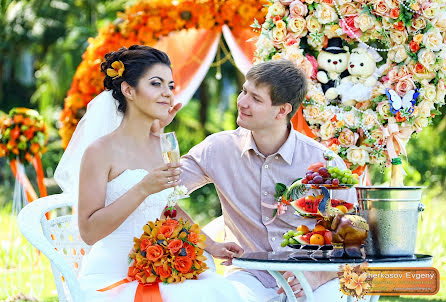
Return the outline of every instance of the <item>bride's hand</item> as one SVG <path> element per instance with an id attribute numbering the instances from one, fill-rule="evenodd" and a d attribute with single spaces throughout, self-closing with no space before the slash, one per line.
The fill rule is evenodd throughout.
<path id="1" fill-rule="evenodd" d="M 165 127 L 171 123 L 177 112 L 181 109 L 182 105 L 181 103 L 178 103 L 169 109 L 169 113 L 165 120 L 155 120 L 152 125 L 151 129 L 151 133 L 157 136 L 159 136 L 160 131 Z"/>
<path id="2" fill-rule="evenodd" d="M 232 264 L 232 258 L 236 257 L 240 257 L 244 252 L 243 248 L 242 248 L 237 244 L 233 242 L 228 242 L 222 243 L 218 242 L 214 242 L 211 247 L 209 247 L 208 251 L 212 256 L 216 258 L 224 259 L 227 261 L 222 262 L 223 265 L 227 265 L 227 266 Z"/>
<path id="3" fill-rule="evenodd" d="M 139 184 L 144 192 L 147 196 L 161 191 L 168 188 L 174 187 L 179 185 L 180 180 L 181 168 L 180 170 L 181 164 L 179 163 L 170 163 L 162 166 L 153 170 L 147 174 Z"/>

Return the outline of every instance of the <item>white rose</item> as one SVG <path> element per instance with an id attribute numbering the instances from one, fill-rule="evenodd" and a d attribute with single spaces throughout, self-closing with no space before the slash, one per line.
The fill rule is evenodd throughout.
<path id="1" fill-rule="evenodd" d="M 353 3 L 348 3 L 341 5 L 340 10 L 341 13 L 344 18 L 347 17 L 358 15 L 359 11 L 358 7 Z"/>
<path id="2" fill-rule="evenodd" d="M 441 13 L 437 15 L 435 19 L 432 23 L 434 26 L 444 32 L 446 32 L 446 11 L 439 12 Z"/>
<path id="3" fill-rule="evenodd" d="M 435 86 L 431 85 L 426 85 L 422 87 L 422 92 L 425 99 L 429 101 L 434 102 L 436 98 L 436 91 Z"/>
<path id="4" fill-rule="evenodd" d="M 260 35 L 260 36 L 256 44 L 257 49 L 260 56 L 263 57 L 268 56 L 271 52 L 275 50 L 274 45 L 271 40 L 264 35 Z"/>
<path id="5" fill-rule="evenodd" d="M 362 121 L 364 128 L 368 130 L 372 128 L 376 125 L 377 115 L 372 109 L 367 109 L 363 114 Z"/>
<path id="6" fill-rule="evenodd" d="M 416 130 L 421 130 L 426 127 L 427 127 L 429 123 L 429 119 L 426 117 L 417 117 L 414 121 L 414 126 L 418 129 Z"/>
<path id="7" fill-rule="evenodd" d="M 434 52 L 428 49 L 423 49 L 418 52 L 418 59 L 421 64 L 429 71 L 433 71 L 434 67 L 435 67 L 436 57 Z"/>
<path id="8" fill-rule="evenodd" d="M 362 147 L 350 147 L 347 151 L 347 160 L 351 162 L 352 164 L 356 164 L 361 166 L 364 165 L 369 162 L 369 152 Z"/>
<path id="9" fill-rule="evenodd" d="M 305 16 L 308 14 L 308 10 L 307 5 L 303 4 L 300 0 L 296 0 L 291 3 L 289 8 L 290 10 L 290 14 L 293 16 Z"/>
<path id="10" fill-rule="evenodd" d="M 430 29 L 423 37 L 423 43 L 426 47 L 427 48 L 433 51 L 439 51 L 443 46 L 443 42 L 442 44 L 443 39 L 439 30 L 437 29 Z"/>
<path id="11" fill-rule="evenodd" d="M 425 2 L 422 6 L 423 16 L 429 19 L 433 19 L 434 17 L 438 15 L 440 8 L 438 4 L 437 3 L 433 3 Z"/>
<path id="12" fill-rule="evenodd" d="M 300 49 L 298 45 L 296 44 L 293 45 L 285 48 L 285 53 L 289 60 L 296 64 L 300 64 L 302 61 L 304 57 L 303 56 L 303 49 Z"/>
<path id="13" fill-rule="evenodd" d="M 279 2 L 274 2 L 268 9 L 267 18 L 270 17 L 279 16 L 283 17 L 285 14 L 286 10 L 284 6 Z"/>
<path id="14" fill-rule="evenodd" d="M 320 122 L 320 116 L 321 112 L 318 106 L 309 105 L 303 110 L 303 114 L 306 120 L 311 124 L 315 124 Z"/>
<path id="15" fill-rule="evenodd" d="M 422 117 L 429 117 L 431 114 L 431 109 L 434 109 L 434 103 L 430 101 L 424 100 L 418 105 L 419 112 L 419 116 Z"/>
<path id="16" fill-rule="evenodd" d="M 435 102 L 438 104 L 443 105 L 445 104 L 446 88 L 446 86 L 443 80 L 439 80 L 437 86 L 437 97 Z"/>
<path id="17" fill-rule="evenodd" d="M 342 116 L 342 120 L 344 121 L 347 126 L 352 127 L 356 127 L 358 125 L 358 121 L 355 114 L 352 112 L 345 112 Z"/>
<path id="18" fill-rule="evenodd" d="M 333 111 L 329 109 L 326 109 L 321 112 L 321 120 L 325 122 L 330 120 L 334 117 L 334 113 Z"/>
<path id="19" fill-rule="evenodd" d="M 376 13 L 377 14 L 381 16 L 387 17 L 389 12 L 390 12 L 390 8 L 386 1 L 375 1 L 374 6 L 374 10 Z"/>
<path id="20" fill-rule="evenodd" d="M 300 17 L 293 17 L 295 18 L 290 18 L 288 21 L 288 30 L 294 33 L 299 36 L 302 34 L 306 27 L 306 23 L 304 18 Z"/>
<path id="21" fill-rule="evenodd" d="M 390 59 L 391 60 L 396 63 L 400 63 L 407 59 L 408 56 L 404 46 L 401 45 L 391 50 L 388 55 Z"/>
<path id="22" fill-rule="evenodd" d="M 275 45 L 280 47 L 281 44 L 285 41 L 286 37 L 286 32 L 285 30 L 281 30 L 277 28 L 274 28 L 272 31 L 272 41 L 274 44 Z"/>
<path id="23" fill-rule="evenodd" d="M 382 117 L 387 119 L 387 118 L 391 116 L 390 105 L 388 101 L 383 101 L 379 103 L 377 107 L 377 111 Z"/>
<path id="24" fill-rule="evenodd" d="M 315 102 L 320 105 L 326 105 L 326 101 L 325 97 L 322 93 L 318 92 L 313 94 L 312 93 L 311 97 L 313 100 Z"/>
<path id="25" fill-rule="evenodd" d="M 425 28 L 426 26 L 426 20 L 424 18 L 420 17 L 412 20 L 412 24 L 411 27 L 415 30 L 413 31 L 418 31 Z"/>
<path id="26" fill-rule="evenodd" d="M 359 28 L 362 32 L 366 32 L 367 30 L 372 29 L 374 25 L 374 21 L 372 17 L 370 15 L 366 14 L 360 14 L 354 21 L 355 27 Z"/>
<path id="27" fill-rule="evenodd" d="M 326 4 L 319 4 L 316 9 L 315 16 L 320 22 L 320 23 L 325 24 L 339 20 L 336 12 L 334 8 Z"/>
<path id="28" fill-rule="evenodd" d="M 306 18 L 306 25 L 309 32 L 321 31 L 321 25 L 317 19 L 317 18 L 312 15 Z"/>
<path id="29" fill-rule="evenodd" d="M 382 141 L 384 139 L 384 135 L 382 129 L 378 128 L 371 131 L 371 137 L 377 141 L 378 142 Z"/>
<path id="30" fill-rule="evenodd" d="M 401 45 L 405 44 L 408 38 L 408 34 L 406 30 L 400 31 L 395 30 L 391 30 L 390 35 L 390 40 L 396 45 Z"/>
<path id="31" fill-rule="evenodd" d="M 319 133 L 322 140 L 327 140 L 332 138 L 335 134 L 335 128 L 331 122 L 329 120 L 322 125 L 320 129 L 320 133 Z"/>

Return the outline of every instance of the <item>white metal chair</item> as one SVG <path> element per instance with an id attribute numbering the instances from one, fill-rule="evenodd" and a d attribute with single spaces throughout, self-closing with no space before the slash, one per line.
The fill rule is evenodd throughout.
<path id="1" fill-rule="evenodd" d="M 71 207 L 74 201 L 72 196 L 62 193 L 41 198 L 34 201 L 23 208 L 18 216 L 18 224 L 21 232 L 29 242 L 44 254 L 50 260 L 60 302 L 68 301 L 79 302 L 85 301 L 77 278 L 82 262 L 82 257 L 88 253 L 90 246 L 83 242 L 80 236 L 76 220 L 70 215 L 66 215 L 60 216 L 47 220 L 45 214 L 50 211 L 56 209 Z M 212 256 L 205 252 L 208 259 L 207 263 L 211 270 L 215 271 L 215 265 Z"/>

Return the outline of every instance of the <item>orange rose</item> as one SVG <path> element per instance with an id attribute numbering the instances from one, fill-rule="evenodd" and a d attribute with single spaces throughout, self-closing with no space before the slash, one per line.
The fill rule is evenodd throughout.
<path id="1" fill-rule="evenodd" d="M 416 42 L 413 39 L 409 44 L 410 50 L 415 53 L 420 49 L 420 45 Z"/>
<path id="2" fill-rule="evenodd" d="M 179 222 L 177 220 L 173 219 L 169 219 L 171 218 L 167 219 L 163 224 L 164 225 L 171 225 L 175 227 L 179 225 Z"/>
<path id="3" fill-rule="evenodd" d="M 32 145 L 31 143 L 30 151 L 35 154 L 38 153 L 39 149 L 40 149 L 40 145 L 37 143 L 33 143 Z"/>
<path id="4" fill-rule="evenodd" d="M 184 256 L 180 256 L 175 258 L 175 269 L 184 274 L 188 273 L 192 266 L 192 260 L 190 257 Z"/>
<path id="5" fill-rule="evenodd" d="M 177 252 L 183 247 L 183 242 L 179 239 L 174 239 L 168 244 L 168 248 L 172 253 L 176 253 Z"/>
<path id="6" fill-rule="evenodd" d="M 140 245 L 140 249 L 141 251 L 146 250 L 146 248 L 150 245 L 150 241 L 146 238 L 145 238 L 141 240 Z"/>
<path id="7" fill-rule="evenodd" d="M 398 19 L 400 13 L 399 8 L 395 8 L 391 10 L 390 14 L 390 18 L 394 19 Z"/>
<path id="8" fill-rule="evenodd" d="M 170 277 L 172 272 L 171 268 L 167 265 L 165 270 L 163 265 L 156 267 L 156 272 L 159 276 L 160 277 L 166 279 Z"/>
<path id="9" fill-rule="evenodd" d="M 163 249 L 161 246 L 157 245 L 155 245 L 147 247 L 146 251 L 146 255 L 147 259 L 153 262 L 155 262 L 160 259 L 163 255 Z"/>
<path id="10" fill-rule="evenodd" d="M 165 236 L 165 238 L 169 238 L 172 234 L 174 232 L 175 228 L 173 225 L 161 225 L 159 228 L 159 234 L 161 234 Z"/>
<path id="11" fill-rule="evenodd" d="M 198 234 L 194 232 L 190 232 L 188 236 L 188 241 L 194 244 L 196 244 L 197 243 L 199 238 L 198 239 Z"/>
<path id="12" fill-rule="evenodd" d="M 189 257 L 193 260 L 195 260 L 196 256 L 195 251 L 195 247 L 187 243 L 186 244 L 185 242 L 183 247 L 185 248 L 188 258 Z"/>
<path id="13" fill-rule="evenodd" d="M 15 115 L 13 119 L 15 124 L 21 123 L 24 119 L 23 115 Z"/>

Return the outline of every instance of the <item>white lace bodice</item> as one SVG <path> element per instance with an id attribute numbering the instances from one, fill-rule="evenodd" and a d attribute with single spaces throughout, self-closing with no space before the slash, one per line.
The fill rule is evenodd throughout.
<path id="1" fill-rule="evenodd" d="M 148 196 L 130 216 L 111 234 L 109 236 L 115 233 L 130 233 L 138 237 L 141 235 L 143 226 L 149 221 L 154 221 L 161 216 L 163 210 L 167 204 L 167 197 L 173 189 L 167 189 L 165 190 Z M 139 182 L 147 175 L 148 171 L 141 169 L 127 169 L 117 177 L 107 183 L 105 205 L 108 206 L 128 191 Z"/>

